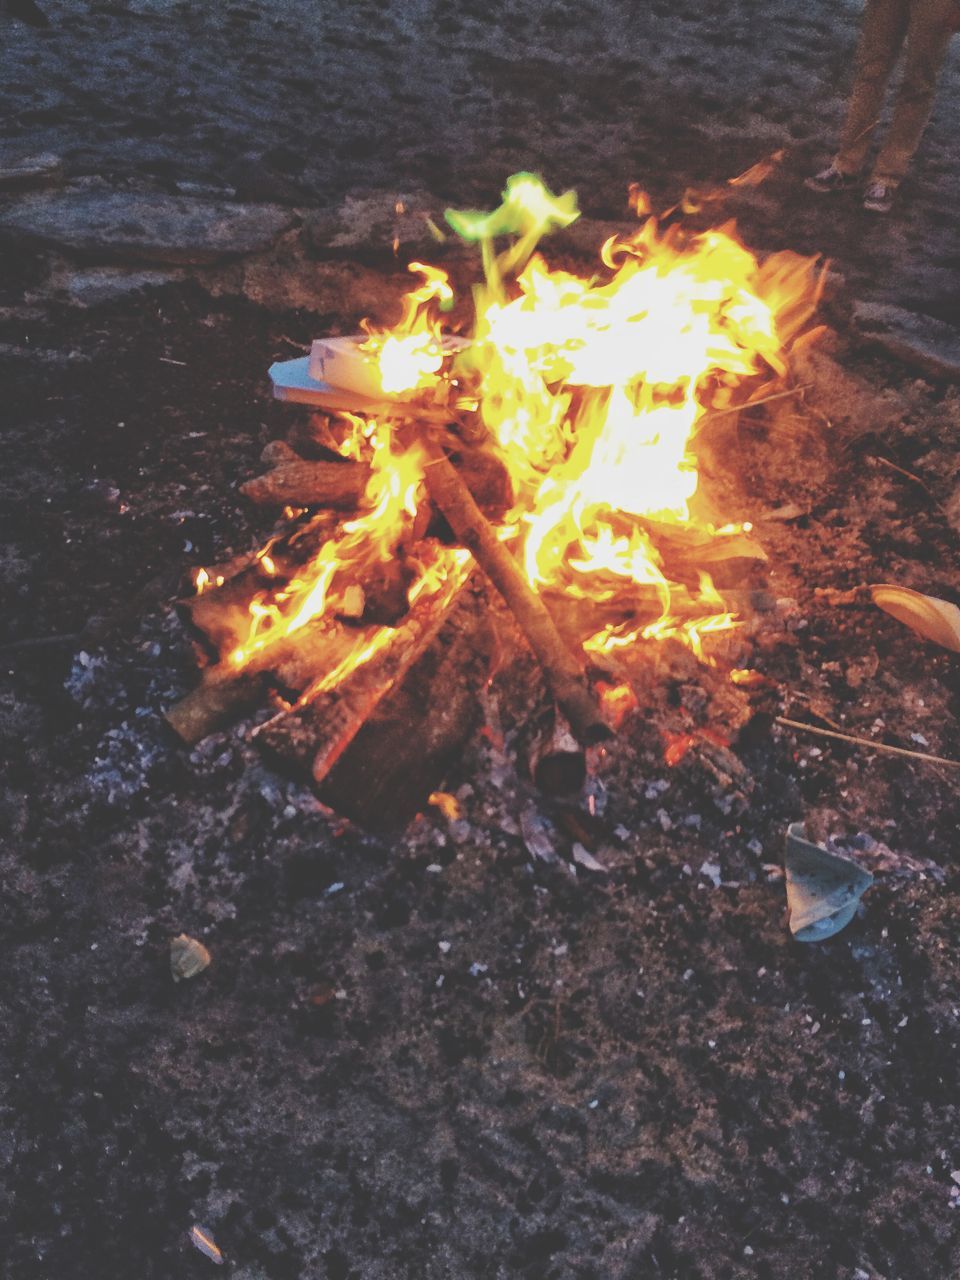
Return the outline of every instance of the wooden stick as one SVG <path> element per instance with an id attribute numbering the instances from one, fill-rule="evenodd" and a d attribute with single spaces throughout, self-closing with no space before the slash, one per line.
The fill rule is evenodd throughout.
<path id="1" fill-rule="evenodd" d="M 777 724 L 794 729 L 864 747 L 876 751 L 960 769 L 960 761 L 877 742 L 864 738 L 824 729 L 809 724 L 778 716 L 774 719 Z"/>
<path id="2" fill-rule="evenodd" d="M 249 480 L 240 486 L 240 492 L 256 505 L 289 506 L 316 506 L 344 510 L 354 510 L 359 506 L 370 475 L 370 469 L 362 463 L 347 461 L 341 463 L 296 461 L 284 459 L 263 475 Z"/>
<path id="3" fill-rule="evenodd" d="M 199 686 L 164 713 L 165 717 L 173 730 L 185 744 L 192 747 L 211 734 L 224 727 L 248 710 L 252 710 L 260 700 L 265 687 L 265 675 L 264 671 L 225 672 L 219 668 L 210 668 Z"/>
<path id="4" fill-rule="evenodd" d="M 69 645 L 80 642 L 83 637 L 81 632 L 28 637 L 0 644 L 0 654 L 4 654 L 33 649 Z"/>
<path id="5" fill-rule="evenodd" d="M 704 425 L 717 419 L 755 407 L 800 395 L 812 387 L 814 383 L 806 383 L 792 388 L 740 404 L 717 410 L 707 411 L 699 420 L 697 424 L 698 429 Z"/>
<path id="6" fill-rule="evenodd" d="M 450 609 L 436 637 L 370 715 L 317 792 L 321 800 L 366 829 L 383 830 L 405 826 L 423 808 L 429 795 L 441 786 L 448 771 L 461 760 L 464 747 L 482 717 L 481 696 L 497 646 L 487 603 L 487 588 L 478 571 Z"/>
<path id="7" fill-rule="evenodd" d="M 306 522 L 290 527 L 270 538 L 260 550 L 239 555 L 222 564 L 211 566 L 205 571 L 210 582 L 203 591 L 177 600 L 177 613 L 196 639 L 201 640 L 214 663 L 242 642 L 250 627 L 249 604 L 258 593 L 267 594 L 283 586 L 306 565 L 337 529 L 337 518 L 331 513 L 317 513 Z M 263 564 L 264 554 L 269 556 L 272 572 Z"/>
<path id="8" fill-rule="evenodd" d="M 589 692 L 582 665 L 565 645 L 551 616 L 540 598 L 529 585 L 515 559 L 496 535 L 478 507 L 465 483 L 448 459 L 442 445 L 426 437 L 423 442 L 428 454 L 425 476 L 428 492 L 449 523 L 459 543 L 471 552 L 480 567 L 503 597 L 544 670 L 556 700 L 578 740 L 586 746 L 613 736 Z"/>

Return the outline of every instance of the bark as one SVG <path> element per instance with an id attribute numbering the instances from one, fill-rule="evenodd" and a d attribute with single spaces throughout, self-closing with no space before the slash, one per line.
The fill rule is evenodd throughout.
<path id="1" fill-rule="evenodd" d="M 211 667 L 205 675 L 201 684 L 167 711 L 165 717 L 173 730 L 185 744 L 192 747 L 214 732 L 225 727 L 259 703 L 265 688 L 264 674 L 260 672 L 227 673 Z"/>
<path id="2" fill-rule="evenodd" d="M 267 472 L 240 485 L 240 492 L 255 504 L 267 506 L 321 507 L 352 511 L 359 506 L 370 475 L 370 469 L 364 464 L 350 461 L 336 462 L 310 462 L 286 458 Z"/>

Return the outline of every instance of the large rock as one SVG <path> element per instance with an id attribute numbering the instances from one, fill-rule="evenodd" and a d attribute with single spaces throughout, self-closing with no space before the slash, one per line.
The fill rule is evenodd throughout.
<path id="1" fill-rule="evenodd" d="M 0 156 L 0 190 L 10 190 L 18 188 L 45 186 L 57 183 L 63 179 L 63 166 L 60 157 L 52 153 L 44 153 L 23 157 L 12 157 Z"/>
<path id="2" fill-rule="evenodd" d="M 938 319 L 890 304 L 858 302 L 853 309 L 853 319 L 862 340 L 872 346 L 880 347 L 894 357 L 933 378 L 960 382 L 960 330 Z"/>
<path id="3" fill-rule="evenodd" d="M 424 257 L 430 262 L 438 257 L 443 246 L 442 237 L 450 232 L 443 220 L 443 206 L 438 200 L 423 191 L 400 194 L 394 191 L 376 191 L 360 196 L 348 196 L 338 208 L 316 212 L 305 221 L 304 240 L 313 254 L 320 259 L 338 258 L 371 261 L 394 258 L 398 255 Z M 437 227 L 441 238 L 430 230 L 431 222 Z"/>
<path id="4" fill-rule="evenodd" d="M 8 241 L 50 246 L 84 258 L 190 265 L 205 265 L 265 250 L 295 222 L 295 214 L 275 206 L 216 202 L 163 194 L 70 190 L 23 199 L 0 212 L 0 236 Z"/>
<path id="5" fill-rule="evenodd" d="M 59 277 L 57 282 L 61 291 L 73 302 L 83 307 L 93 307 L 113 302 L 144 290 L 158 288 L 177 282 L 183 277 L 183 273 L 175 270 L 137 269 L 130 270 L 114 266 L 101 266 L 66 272 Z"/>

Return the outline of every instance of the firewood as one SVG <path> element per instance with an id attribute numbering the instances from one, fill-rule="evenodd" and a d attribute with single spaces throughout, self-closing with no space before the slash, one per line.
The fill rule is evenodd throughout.
<path id="1" fill-rule="evenodd" d="M 488 676 L 496 644 L 482 581 L 477 573 L 473 583 L 479 590 L 464 590 L 437 635 L 406 676 L 381 702 L 318 790 L 320 799 L 364 828 L 381 831 L 403 826 L 426 805 L 429 794 L 442 787 L 450 768 L 459 762 L 464 746 L 482 719 L 480 692 Z"/>
<path id="2" fill-rule="evenodd" d="M 261 452 L 260 461 L 273 467 L 279 464 L 301 462 L 305 460 L 299 452 L 284 440 L 277 439 L 269 442 Z"/>
<path id="3" fill-rule="evenodd" d="M 259 702 L 265 689 L 265 677 L 262 671 L 227 672 L 218 668 L 211 668 L 205 673 L 201 684 L 167 711 L 164 716 L 173 730 L 183 742 L 192 747 L 211 734 L 226 726 L 246 711 L 252 710 Z"/>
<path id="4" fill-rule="evenodd" d="M 357 649 L 358 637 L 355 629 L 343 626 L 328 618 L 321 618 L 282 637 L 253 654 L 241 668 L 225 660 L 205 669 L 200 685 L 169 710 L 165 717 L 183 741 L 192 746 L 254 707 L 272 687 L 288 697 L 296 697 L 323 673 L 333 669 Z"/>
<path id="5" fill-rule="evenodd" d="M 200 641 L 209 658 L 215 662 L 231 648 L 237 645 L 249 629 L 249 603 L 257 593 L 268 590 L 273 582 L 261 563 L 254 558 L 219 586 L 214 586 L 197 595 L 184 598 L 176 602 L 177 613 L 191 634 Z"/>
<path id="6" fill-rule="evenodd" d="M 396 626 L 409 610 L 409 591 L 417 577 L 417 570 L 410 564 L 399 558 L 379 564 L 373 571 L 366 572 L 359 584 L 363 594 L 363 608 L 359 619 L 365 624 Z"/>
<path id="7" fill-rule="evenodd" d="M 315 506 L 343 510 L 353 510 L 358 507 L 370 476 L 370 469 L 365 464 L 349 461 L 334 463 L 297 461 L 283 460 L 262 476 L 253 478 L 240 486 L 240 492 L 256 505 L 306 507 Z"/>
<path id="8" fill-rule="evenodd" d="M 388 633 L 377 633 L 382 645 L 365 663 L 356 667 L 337 686 L 312 695 L 308 689 L 297 706 L 260 726 L 254 735 L 260 747 L 300 776 L 322 782 L 384 697 L 395 688 L 434 639 L 464 587 L 469 571 L 455 568 L 449 582 L 440 592 L 420 598 L 400 625 Z"/>
<path id="9" fill-rule="evenodd" d="M 651 584 L 633 584 L 627 589 L 611 578 L 611 588 L 621 587 L 622 595 L 617 599 L 600 601 L 570 596 L 557 589 L 546 589 L 544 598 L 558 628 L 569 644 L 581 644 L 590 637 L 609 627 L 621 633 L 642 629 L 662 616 L 663 604 L 660 592 Z M 743 588 L 721 590 L 723 605 L 705 602 L 696 592 L 675 584 L 671 589 L 669 615 L 680 622 L 692 621 L 716 613 L 727 611 L 739 618 L 770 612 L 775 608 L 775 598 L 768 590 Z"/>
<path id="10" fill-rule="evenodd" d="M 601 716 L 588 688 L 582 665 L 565 645 L 550 614 L 540 598 L 529 585 L 515 559 L 496 535 L 478 507 L 464 481 L 447 457 L 442 445 L 426 437 L 425 444 L 429 457 L 425 472 L 427 487 L 434 501 L 449 523 L 459 543 L 471 552 L 482 570 L 501 594 L 544 670 L 557 703 L 567 718 L 577 739 L 586 746 L 611 736 L 611 730 Z"/>
<path id="11" fill-rule="evenodd" d="M 176 601 L 178 614 L 194 638 L 200 641 L 214 663 L 244 640 L 249 628 L 249 604 L 259 594 L 268 592 L 286 584 L 316 553 L 337 528 L 337 517 L 330 513 L 320 513 L 303 522 L 290 526 L 266 543 L 270 570 L 264 562 L 264 550 L 246 552 L 206 569 L 207 586 L 201 591 Z"/>

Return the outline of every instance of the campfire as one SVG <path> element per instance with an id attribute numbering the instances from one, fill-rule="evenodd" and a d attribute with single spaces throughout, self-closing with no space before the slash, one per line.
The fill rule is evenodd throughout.
<path id="1" fill-rule="evenodd" d="M 587 278 L 548 266 L 538 247 L 544 236 L 578 218 L 575 193 L 554 197 L 538 178 L 522 173 L 509 180 L 501 206 L 491 213 L 448 211 L 451 231 L 478 248 L 484 270 L 465 316 L 445 271 L 416 261 L 409 269 L 418 278 L 395 328 L 315 342 L 310 357 L 272 367 L 277 395 L 321 408 L 311 432 L 266 446 L 267 472 L 242 486 L 250 501 L 282 512 L 280 523 L 256 554 L 201 570 L 181 610 L 205 663 L 200 686 L 168 712 L 171 725 L 191 745 L 267 700 L 276 712 L 253 731 L 261 746 L 322 784 L 370 716 L 488 581 L 497 589 L 542 668 L 557 710 L 534 763 L 543 786 L 574 786 L 579 773 L 554 766 L 609 736 L 632 697 L 625 659 L 651 644 L 680 643 L 710 664 L 712 636 L 738 627 L 752 608 L 748 571 L 765 560 L 748 524 L 730 522 L 698 475 L 698 447 L 715 419 L 776 394 L 788 373 L 789 352 L 808 325 L 819 295 L 816 262 L 785 251 L 758 261 L 728 226 L 693 234 L 677 221 L 644 216 L 645 198 L 636 193 L 637 230 L 604 244 L 596 273 Z M 472 650 L 468 630 L 460 629 L 464 662 Z"/>

